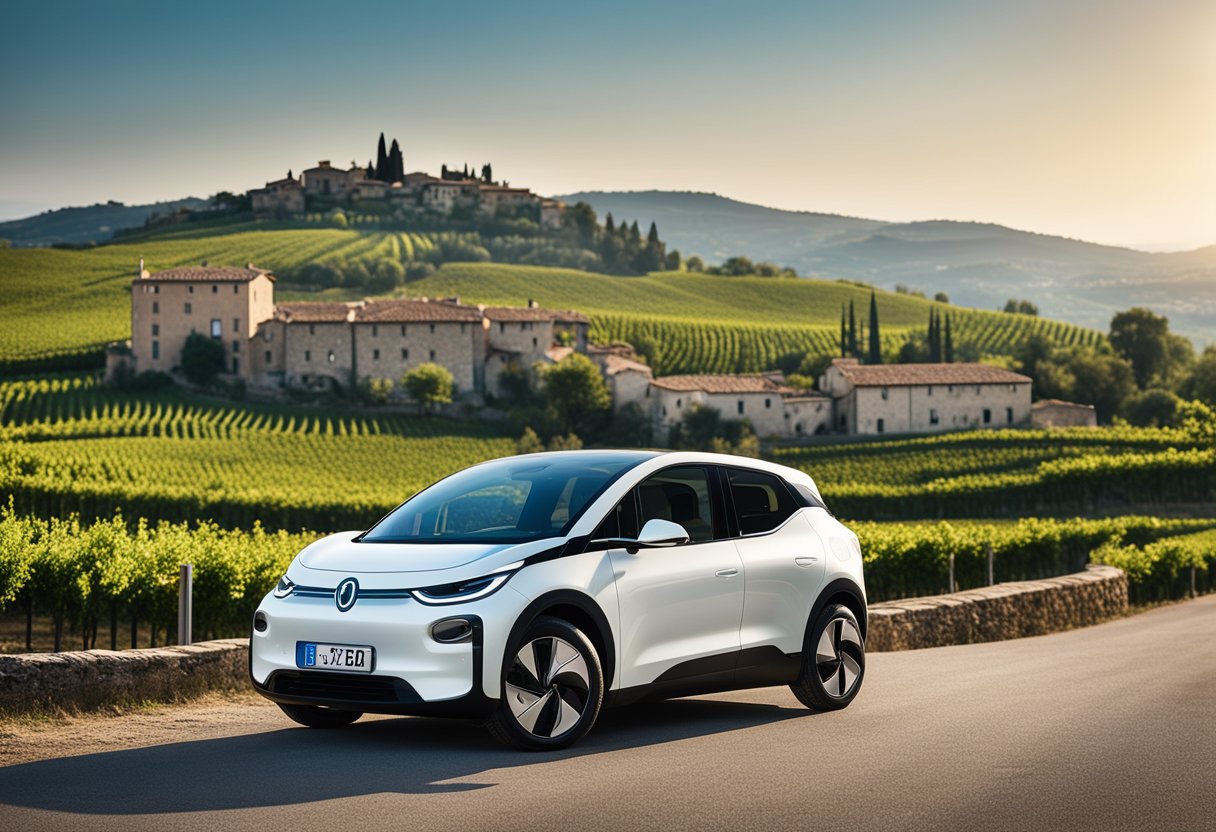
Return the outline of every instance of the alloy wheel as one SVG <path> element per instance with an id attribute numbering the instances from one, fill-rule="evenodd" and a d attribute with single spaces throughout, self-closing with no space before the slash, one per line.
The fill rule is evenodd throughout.
<path id="1" fill-rule="evenodd" d="M 517 653 L 505 680 L 505 696 L 514 718 L 523 729 L 536 737 L 555 738 L 570 730 L 579 722 L 590 701 L 590 674 L 582 654 L 570 643 L 558 637 L 544 636 L 529 641 Z"/>
<path id="2" fill-rule="evenodd" d="M 824 689 L 832 697 L 843 698 L 851 691 L 861 674 L 861 663 L 864 657 L 864 649 L 860 633 L 852 621 L 844 618 L 833 618 L 821 634 L 816 651 L 816 669 Z"/>

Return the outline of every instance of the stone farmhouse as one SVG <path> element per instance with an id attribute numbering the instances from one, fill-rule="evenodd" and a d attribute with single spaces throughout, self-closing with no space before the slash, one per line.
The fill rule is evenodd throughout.
<path id="1" fill-rule="evenodd" d="M 781 373 L 677 375 L 657 378 L 627 345 L 598 346 L 588 342 L 589 319 L 577 311 L 544 309 L 530 301 L 520 308 L 462 304 L 459 299 L 388 299 L 351 302 L 274 302 L 274 275 L 249 263 L 242 268 L 199 266 L 148 272 L 142 263 L 132 286 L 132 338 L 129 347 L 110 349 L 106 373 L 112 378 L 124 362 L 132 372 L 175 370 L 187 337 L 193 332 L 207 335 L 223 344 L 225 376 L 269 393 L 290 388 L 345 392 L 366 378 L 398 379 L 422 363 L 436 363 L 449 369 L 461 400 L 476 405 L 506 394 L 500 382 L 505 371 L 556 363 L 575 351 L 587 355 L 601 370 L 613 396 L 614 411 L 632 405 L 649 416 L 659 443 L 692 408 L 715 408 L 725 420 L 747 420 L 761 438 L 946 432 L 952 430 L 1019 426 L 1031 424 L 1031 378 L 983 364 L 861 365 L 856 359 L 836 358 L 819 380 L 819 392 L 790 388 Z M 1083 414 L 1067 403 L 1050 403 L 1035 412 L 1035 423 L 1074 424 L 1092 419 L 1092 407 Z"/>
<path id="2" fill-rule="evenodd" d="M 323 209 L 361 203 L 373 203 L 446 215 L 462 209 L 489 216 L 518 212 L 522 209 L 534 209 L 540 225 L 545 228 L 560 228 L 565 207 L 561 201 L 541 197 L 524 188 L 511 187 L 455 171 L 445 171 L 441 178 L 422 172 L 407 173 L 397 183 L 368 178 L 368 170 L 353 163 L 348 169 L 337 168 L 324 159 L 297 177 L 290 175 L 249 192 L 254 213 L 261 217 L 285 217 L 302 213 L 307 209 Z"/>

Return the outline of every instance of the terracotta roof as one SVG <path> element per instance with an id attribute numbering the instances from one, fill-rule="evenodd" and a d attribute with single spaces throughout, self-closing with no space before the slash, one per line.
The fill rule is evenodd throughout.
<path id="1" fill-rule="evenodd" d="M 273 276 L 268 269 L 257 268 L 249 264 L 245 267 L 215 267 L 205 266 L 173 268 L 155 272 L 142 280 L 185 282 L 247 282 L 264 275 L 273 280 Z"/>
<path id="2" fill-rule="evenodd" d="M 833 362 L 835 366 L 854 387 L 876 387 L 931 385 L 949 385 L 1031 383 L 1030 377 L 998 367 L 975 363 L 898 364 L 890 365 L 864 365 L 853 363 Z"/>
<path id="3" fill-rule="evenodd" d="M 299 181 L 293 178 L 285 178 L 268 182 L 267 181 L 265 188 L 255 190 L 265 190 L 275 186 L 293 186 L 297 188 L 302 187 L 299 182 Z"/>
<path id="4" fill-rule="evenodd" d="M 742 394 L 753 393 L 792 394 L 801 392 L 777 382 L 767 376 L 760 374 L 703 374 L 701 375 L 689 375 L 669 376 L 656 378 L 651 382 L 655 387 L 678 392 L 691 392 L 700 391 L 712 394 Z"/>
<path id="5" fill-rule="evenodd" d="M 346 303 L 336 302 L 293 302 L 277 304 L 275 308 L 275 319 L 289 323 L 303 323 L 346 322 L 349 318 L 352 307 Z"/>
<path id="6" fill-rule="evenodd" d="M 360 322 L 480 322 L 483 316 L 477 307 L 443 301 L 434 301 L 406 299 L 404 300 L 378 300 L 368 301 L 356 310 L 354 320 Z"/>
<path id="7" fill-rule="evenodd" d="M 588 319 L 579 312 L 571 310 L 555 310 L 536 307 L 485 307 L 484 312 L 485 317 L 492 321 L 501 322 L 552 321 L 583 323 L 589 323 Z"/>
<path id="8" fill-rule="evenodd" d="M 556 363 L 562 361 L 574 352 L 573 347 L 553 345 L 549 347 L 545 352 L 546 357 Z"/>
<path id="9" fill-rule="evenodd" d="M 530 189 L 526 188 L 518 188 L 505 186 L 494 184 L 481 183 L 478 189 L 484 192 L 489 191 L 501 193 L 508 193 L 531 194 Z"/>
<path id="10" fill-rule="evenodd" d="M 604 373 L 608 376 L 613 376 L 620 373 L 634 371 L 643 373 L 648 376 L 652 374 L 652 370 L 648 365 L 621 355 L 609 353 L 603 356 Z"/>

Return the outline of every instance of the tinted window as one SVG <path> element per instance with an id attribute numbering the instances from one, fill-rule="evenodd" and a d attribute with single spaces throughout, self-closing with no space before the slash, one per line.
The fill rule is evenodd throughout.
<path id="1" fill-rule="evenodd" d="M 741 534 L 746 535 L 771 531 L 786 521 L 798 508 L 785 483 L 778 476 L 751 470 L 730 468 L 726 472 Z"/>
<path id="2" fill-rule="evenodd" d="M 707 469 L 699 466 L 682 466 L 664 470 L 654 475 L 639 485 L 636 490 L 639 518 L 639 527 L 643 527 L 649 519 L 662 519 L 676 523 L 684 528 L 693 542 L 702 542 L 714 539 L 714 518 L 711 493 Z"/>
<path id="3" fill-rule="evenodd" d="M 563 535 L 595 497 L 617 477 L 646 458 L 647 454 L 589 453 L 507 458 L 466 469 L 424 490 L 393 511 L 361 538 L 369 542 L 485 542 L 512 543 Z"/>
<path id="4" fill-rule="evenodd" d="M 637 519 L 637 498 L 636 491 L 630 491 L 609 513 L 592 535 L 592 540 L 636 539 L 639 531 Z"/>

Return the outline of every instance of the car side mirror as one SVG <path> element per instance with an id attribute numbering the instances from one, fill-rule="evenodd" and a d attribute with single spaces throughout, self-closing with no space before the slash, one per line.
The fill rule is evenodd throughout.
<path id="1" fill-rule="evenodd" d="M 687 543 L 690 539 L 688 532 L 680 525 L 670 521 L 656 518 L 646 522 L 637 538 L 637 543 L 641 547 L 653 548 L 658 547 L 668 547 Z"/>

